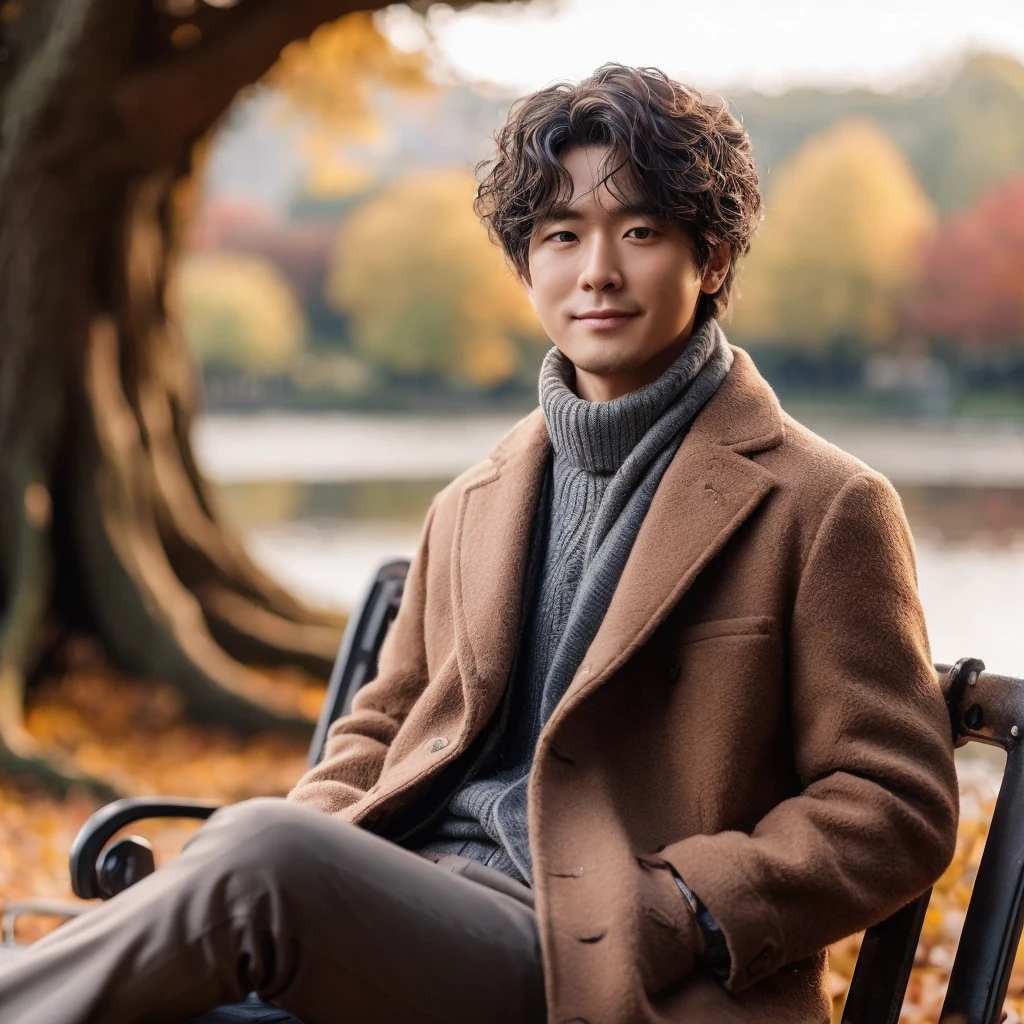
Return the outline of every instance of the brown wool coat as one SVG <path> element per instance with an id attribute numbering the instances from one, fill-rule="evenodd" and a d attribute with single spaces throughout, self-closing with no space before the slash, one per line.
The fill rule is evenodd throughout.
<path id="1" fill-rule="evenodd" d="M 899 500 L 888 481 L 788 418 L 744 351 L 736 350 L 734 368 L 694 424 L 660 484 L 604 621 L 565 695 L 542 733 L 530 777 L 528 808 L 550 1023 L 822 1024 L 829 1019 L 824 946 L 888 915 L 934 881 L 953 856 L 958 806 L 949 721 L 934 674 L 916 586 L 912 544 Z M 530 527 L 550 441 L 539 409 L 515 426 L 489 457 L 439 493 L 431 508 L 399 614 L 384 647 L 378 680 L 359 693 L 354 711 L 331 729 L 325 760 L 299 781 L 290 798 L 376 830 L 424 793 L 426 784 L 463 753 L 493 715 L 510 673 Z M 731 973 L 723 983 L 693 964 L 695 925 L 665 865 L 672 864 L 720 922 L 732 957 Z"/>

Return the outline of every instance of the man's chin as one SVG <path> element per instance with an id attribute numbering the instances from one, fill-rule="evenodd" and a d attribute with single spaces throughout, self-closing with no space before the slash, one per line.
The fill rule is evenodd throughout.
<path id="1" fill-rule="evenodd" d="M 599 378 L 629 376 L 642 372 L 649 360 L 644 359 L 620 352 L 584 352 L 576 352 L 576 357 L 568 351 L 564 353 L 578 370 Z"/>
<path id="2" fill-rule="evenodd" d="M 585 363 L 578 362 L 574 364 L 578 370 L 598 379 L 619 379 L 623 377 L 632 377 L 642 372 L 642 368 L 629 364 L 613 364 L 589 362 Z"/>

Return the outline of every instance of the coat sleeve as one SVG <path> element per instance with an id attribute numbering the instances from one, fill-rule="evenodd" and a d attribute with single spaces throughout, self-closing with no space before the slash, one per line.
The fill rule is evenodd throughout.
<path id="1" fill-rule="evenodd" d="M 344 817 L 347 809 L 361 799 L 378 780 L 389 748 L 415 702 L 426 688 L 428 676 L 424 631 L 424 620 L 429 538 L 434 511 L 433 504 L 427 515 L 419 548 L 411 563 L 399 610 L 381 648 L 377 677 L 358 691 L 350 714 L 336 720 L 328 730 L 324 760 L 304 774 L 287 796 L 289 800 L 308 805 L 325 813 Z"/>
<path id="2" fill-rule="evenodd" d="M 923 614 L 917 594 L 913 547 L 899 497 L 885 478 L 867 470 L 849 479 L 833 500 L 817 532 L 801 574 L 791 622 L 789 657 L 793 751 L 802 791 L 774 807 L 749 834 L 738 831 L 689 837 L 661 853 L 699 896 L 722 928 L 732 960 L 725 987 L 738 992 L 794 960 L 809 956 L 834 941 L 880 921 L 931 885 L 951 860 L 955 847 L 958 801 L 949 718 L 932 665 Z"/>

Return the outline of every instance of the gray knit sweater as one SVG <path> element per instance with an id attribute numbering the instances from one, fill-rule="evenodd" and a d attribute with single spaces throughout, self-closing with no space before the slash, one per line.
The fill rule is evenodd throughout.
<path id="1" fill-rule="evenodd" d="M 581 399 L 573 392 L 574 366 L 555 348 L 545 357 L 540 378 L 540 398 L 554 452 L 535 522 L 507 725 L 494 757 L 455 793 L 442 820 L 420 852 L 436 855 L 450 853 L 471 857 L 528 884 L 533 880 L 526 812 L 527 779 L 540 732 L 570 683 L 600 625 L 653 495 L 690 422 L 718 387 L 731 365 L 732 354 L 716 321 L 708 321 L 698 329 L 679 358 L 652 384 L 605 404 Z"/>

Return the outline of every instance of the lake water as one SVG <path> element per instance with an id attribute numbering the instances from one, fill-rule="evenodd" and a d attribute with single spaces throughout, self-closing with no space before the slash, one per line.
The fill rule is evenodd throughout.
<path id="1" fill-rule="evenodd" d="M 202 465 L 221 486 L 226 504 L 246 534 L 253 555 L 299 594 L 326 604 L 343 607 L 358 599 L 376 566 L 391 557 L 410 554 L 416 546 L 421 520 L 434 493 L 458 472 L 484 456 L 512 422 L 508 417 L 434 419 L 334 416 L 209 417 L 198 424 L 195 446 Z M 812 428 L 891 477 L 903 499 L 916 543 L 920 589 L 936 661 L 951 661 L 966 655 L 981 656 L 992 670 L 1024 677 L 1024 433 L 1013 429 L 812 421 Z"/>

